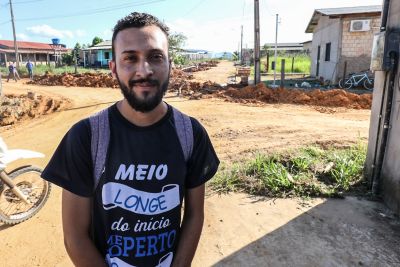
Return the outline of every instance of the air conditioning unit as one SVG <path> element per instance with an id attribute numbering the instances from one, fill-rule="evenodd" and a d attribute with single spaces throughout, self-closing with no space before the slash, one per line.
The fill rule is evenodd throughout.
<path id="1" fill-rule="evenodd" d="M 352 20 L 350 26 L 350 32 L 358 32 L 369 31 L 371 28 L 371 20 Z"/>

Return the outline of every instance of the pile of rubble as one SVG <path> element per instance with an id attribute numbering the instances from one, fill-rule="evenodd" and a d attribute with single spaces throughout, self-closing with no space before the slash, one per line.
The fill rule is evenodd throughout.
<path id="1" fill-rule="evenodd" d="M 181 70 L 185 72 L 192 72 L 203 71 L 211 69 L 212 67 L 216 67 L 219 62 L 217 61 L 209 60 L 211 61 L 202 62 L 186 67 L 182 68 Z"/>
<path id="2" fill-rule="evenodd" d="M 358 94 L 350 93 L 340 89 L 336 89 L 324 91 L 318 89 L 309 91 L 286 89 L 272 89 L 268 88 L 262 83 L 255 86 L 247 86 L 243 88 L 228 88 L 225 90 L 220 90 L 215 95 L 226 99 L 230 101 L 244 103 L 256 103 L 260 102 L 267 103 L 303 104 L 328 107 L 341 107 L 359 109 L 370 109 L 372 102 L 372 94 Z"/>
<path id="3" fill-rule="evenodd" d="M 56 111 L 68 106 L 71 103 L 67 100 L 62 98 L 58 99 L 54 99 L 49 97 L 41 96 L 31 92 L 29 92 L 25 95 L 17 95 L 9 94 L 5 95 L 0 98 L 0 126 L 4 126 L 11 125 L 23 119 L 37 117 L 41 115 L 48 114 Z"/>
<path id="4" fill-rule="evenodd" d="M 91 73 L 75 74 L 65 73 L 60 75 L 47 74 L 40 76 L 36 76 L 33 81 L 29 81 L 28 84 L 33 84 L 51 86 L 64 86 L 71 87 L 69 86 L 88 87 L 105 87 L 118 88 L 119 86 L 117 82 L 110 74 L 98 73 Z"/>
<path id="5" fill-rule="evenodd" d="M 171 74 L 168 91 L 171 92 L 175 92 L 180 95 L 187 96 L 194 98 L 200 98 L 204 94 L 211 94 L 223 89 L 222 85 L 209 81 L 201 83 L 202 82 L 191 81 L 193 78 L 193 76 L 180 70 L 173 70 Z"/>

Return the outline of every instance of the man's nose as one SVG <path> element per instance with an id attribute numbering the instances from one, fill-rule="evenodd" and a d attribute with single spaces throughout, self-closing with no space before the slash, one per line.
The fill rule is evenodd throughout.
<path id="1" fill-rule="evenodd" d="M 142 61 L 138 62 L 135 75 L 138 77 L 144 78 L 152 75 L 153 74 L 153 70 L 151 66 L 147 60 L 140 60 Z"/>

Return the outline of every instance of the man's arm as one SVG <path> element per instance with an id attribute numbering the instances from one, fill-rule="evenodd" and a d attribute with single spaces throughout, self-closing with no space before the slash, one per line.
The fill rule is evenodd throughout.
<path id="1" fill-rule="evenodd" d="M 172 267 L 191 266 L 191 263 L 195 254 L 196 250 L 200 237 L 203 225 L 204 217 L 204 204 L 205 186 L 204 184 L 197 187 L 187 190 L 185 195 L 184 212 L 181 233 L 175 258 Z"/>
<path id="2" fill-rule="evenodd" d="M 64 242 L 66 250 L 74 265 L 79 267 L 90 266 L 107 266 L 105 260 L 95 246 L 91 239 L 90 240 L 89 232 L 91 220 L 91 210 L 90 198 L 79 196 L 63 189 L 62 198 L 62 218 L 64 237 Z"/>

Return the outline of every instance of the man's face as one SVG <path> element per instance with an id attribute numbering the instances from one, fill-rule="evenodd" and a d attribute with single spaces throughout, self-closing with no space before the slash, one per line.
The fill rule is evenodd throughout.
<path id="1" fill-rule="evenodd" d="M 146 26 L 141 28 L 130 28 L 120 31 L 117 35 L 114 42 L 115 61 L 110 61 L 109 65 L 113 75 L 118 81 L 122 92 L 125 98 L 133 109 L 142 112 L 148 112 L 157 107 L 166 91 L 168 86 L 169 79 L 170 63 L 168 57 L 168 42 L 167 37 L 163 31 L 156 26 Z"/>

